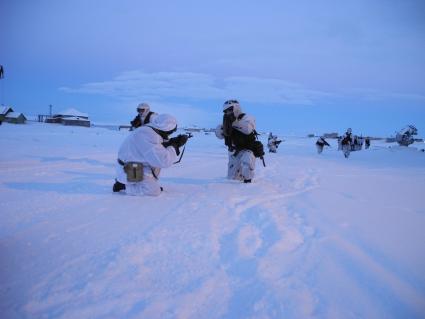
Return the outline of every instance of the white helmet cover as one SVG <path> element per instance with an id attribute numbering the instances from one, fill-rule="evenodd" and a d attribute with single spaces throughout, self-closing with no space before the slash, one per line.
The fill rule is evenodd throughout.
<path id="1" fill-rule="evenodd" d="M 176 129 L 177 127 L 177 122 L 175 118 L 171 115 L 167 114 L 161 114 L 153 118 L 151 122 L 146 125 L 164 132 L 168 132 Z"/>
<path id="2" fill-rule="evenodd" d="M 237 117 L 242 113 L 240 105 L 238 101 L 236 100 L 228 100 L 224 102 L 223 107 L 223 111 L 231 107 L 233 107 L 233 112 L 236 117 Z"/>
<path id="3" fill-rule="evenodd" d="M 150 112 L 150 107 L 148 103 L 142 102 L 144 103 L 140 103 L 137 107 L 137 110 L 138 112 L 142 110 L 142 115 L 145 116 Z"/>

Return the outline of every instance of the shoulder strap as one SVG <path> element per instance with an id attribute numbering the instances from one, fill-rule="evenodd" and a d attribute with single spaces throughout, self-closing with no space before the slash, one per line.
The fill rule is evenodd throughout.
<path id="1" fill-rule="evenodd" d="M 153 113 L 154 115 L 154 112 L 150 111 L 146 117 L 144 121 L 144 124 L 146 124 L 150 122 L 150 118 Z"/>

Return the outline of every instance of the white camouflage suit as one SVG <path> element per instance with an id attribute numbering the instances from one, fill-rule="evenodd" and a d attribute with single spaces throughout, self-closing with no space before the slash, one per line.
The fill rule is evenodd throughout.
<path id="1" fill-rule="evenodd" d="M 248 150 L 243 150 L 238 152 L 236 156 L 231 152 L 229 152 L 228 171 L 227 179 L 230 179 L 243 181 L 244 180 L 250 180 L 254 177 L 255 165 L 255 157 L 252 151 Z"/>
<path id="2" fill-rule="evenodd" d="M 118 182 L 125 184 L 126 188 L 125 193 L 131 195 L 147 195 L 156 196 L 160 194 L 161 190 L 158 181 L 161 168 L 166 168 L 171 166 L 178 158 L 174 146 L 165 147 L 161 144 L 165 141 L 153 128 L 162 131 L 172 131 L 177 125 L 175 118 L 167 114 L 162 114 L 157 116 L 149 123 L 136 129 L 129 134 L 122 144 L 118 152 L 118 159 L 124 162 L 142 162 L 144 167 L 143 172 L 144 176 L 142 182 L 128 182 L 127 177 L 122 165 L 117 163 L 116 169 Z"/>
<path id="3" fill-rule="evenodd" d="M 276 153 L 277 151 L 277 146 L 276 142 L 277 140 L 277 136 L 273 135 L 270 133 L 268 138 L 268 142 L 267 147 L 268 145 L 269 152 Z"/>
<path id="4" fill-rule="evenodd" d="M 244 149 L 237 152 L 233 151 L 229 151 L 228 156 L 228 170 L 227 177 L 228 179 L 244 181 L 245 180 L 250 180 L 254 177 L 255 167 L 255 157 L 252 151 Z M 232 128 L 241 132 L 247 135 L 251 133 L 255 130 L 255 119 L 251 116 L 246 114 L 241 118 L 235 120 L 232 124 Z M 232 104 L 234 111 L 234 115 L 238 118 L 242 113 L 239 104 Z M 223 126 L 219 125 L 216 130 L 216 136 L 220 139 L 224 139 L 223 130 Z"/>

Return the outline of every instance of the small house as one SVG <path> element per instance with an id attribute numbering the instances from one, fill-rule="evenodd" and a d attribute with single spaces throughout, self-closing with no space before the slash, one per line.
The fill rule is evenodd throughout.
<path id="1" fill-rule="evenodd" d="M 16 124 L 23 124 L 25 123 L 27 119 L 23 114 L 23 113 L 14 112 L 10 112 L 4 117 L 4 121 L 9 123 Z"/>
<path id="2" fill-rule="evenodd" d="M 5 121 L 5 118 L 8 113 L 14 112 L 12 108 L 10 107 L 4 106 L 0 106 L 0 121 Z"/>
<path id="3" fill-rule="evenodd" d="M 90 122 L 87 118 L 83 118 L 76 116 L 72 116 L 74 117 L 67 117 L 62 119 L 62 124 L 66 125 L 75 126 L 81 126 L 90 127 Z"/>
<path id="4" fill-rule="evenodd" d="M 46 118 L 45 122 L 48 123 L 59 123 L 65 125 L 79 126 L 90 127 L 90 121 L 87 114 L 78 111 L 78 110 L 74 109 L 70 108 L 72 109 L 69 109 L 53 115 L 52 117 Z"/>

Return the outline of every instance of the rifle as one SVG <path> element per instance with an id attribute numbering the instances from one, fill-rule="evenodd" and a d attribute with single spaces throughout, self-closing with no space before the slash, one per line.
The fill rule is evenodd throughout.
<path id="1" fill-rule="evenodd" d="M 260 157 L 260 158 L 262 161 L 264 167 L 266 167 L 265 161 L 263 156 Z"/>
<path id="2" fill-rule="evenodd" d="M 185 149 L 186 145 L 184 145 L 182 152 L 178 161 L 177 161 L 172 164 L 176 164 L 180 163 L 181 160 L 183 156 Z M 188 139 L 193 137 L 193 136 L 190 132 L 187 134 L 183 134 L 181 135 L 186 135 Z"/>
<path id="3" fill-rule="evenodd" d="M 265 161 L 264 159 L 264 155 L 263 144 L 259 141 L 258 137 L 259 135 L 256 130 L 253 131 L 257 144 L 258 142 L 260 146 L 261 144 L 261 151 L 262 155 L 258 157 L 262 160 L 262 162 L 264 167 L 266 167 Z M 255 150 L 252 150 L 254 153 L 255 156 Z"/>

